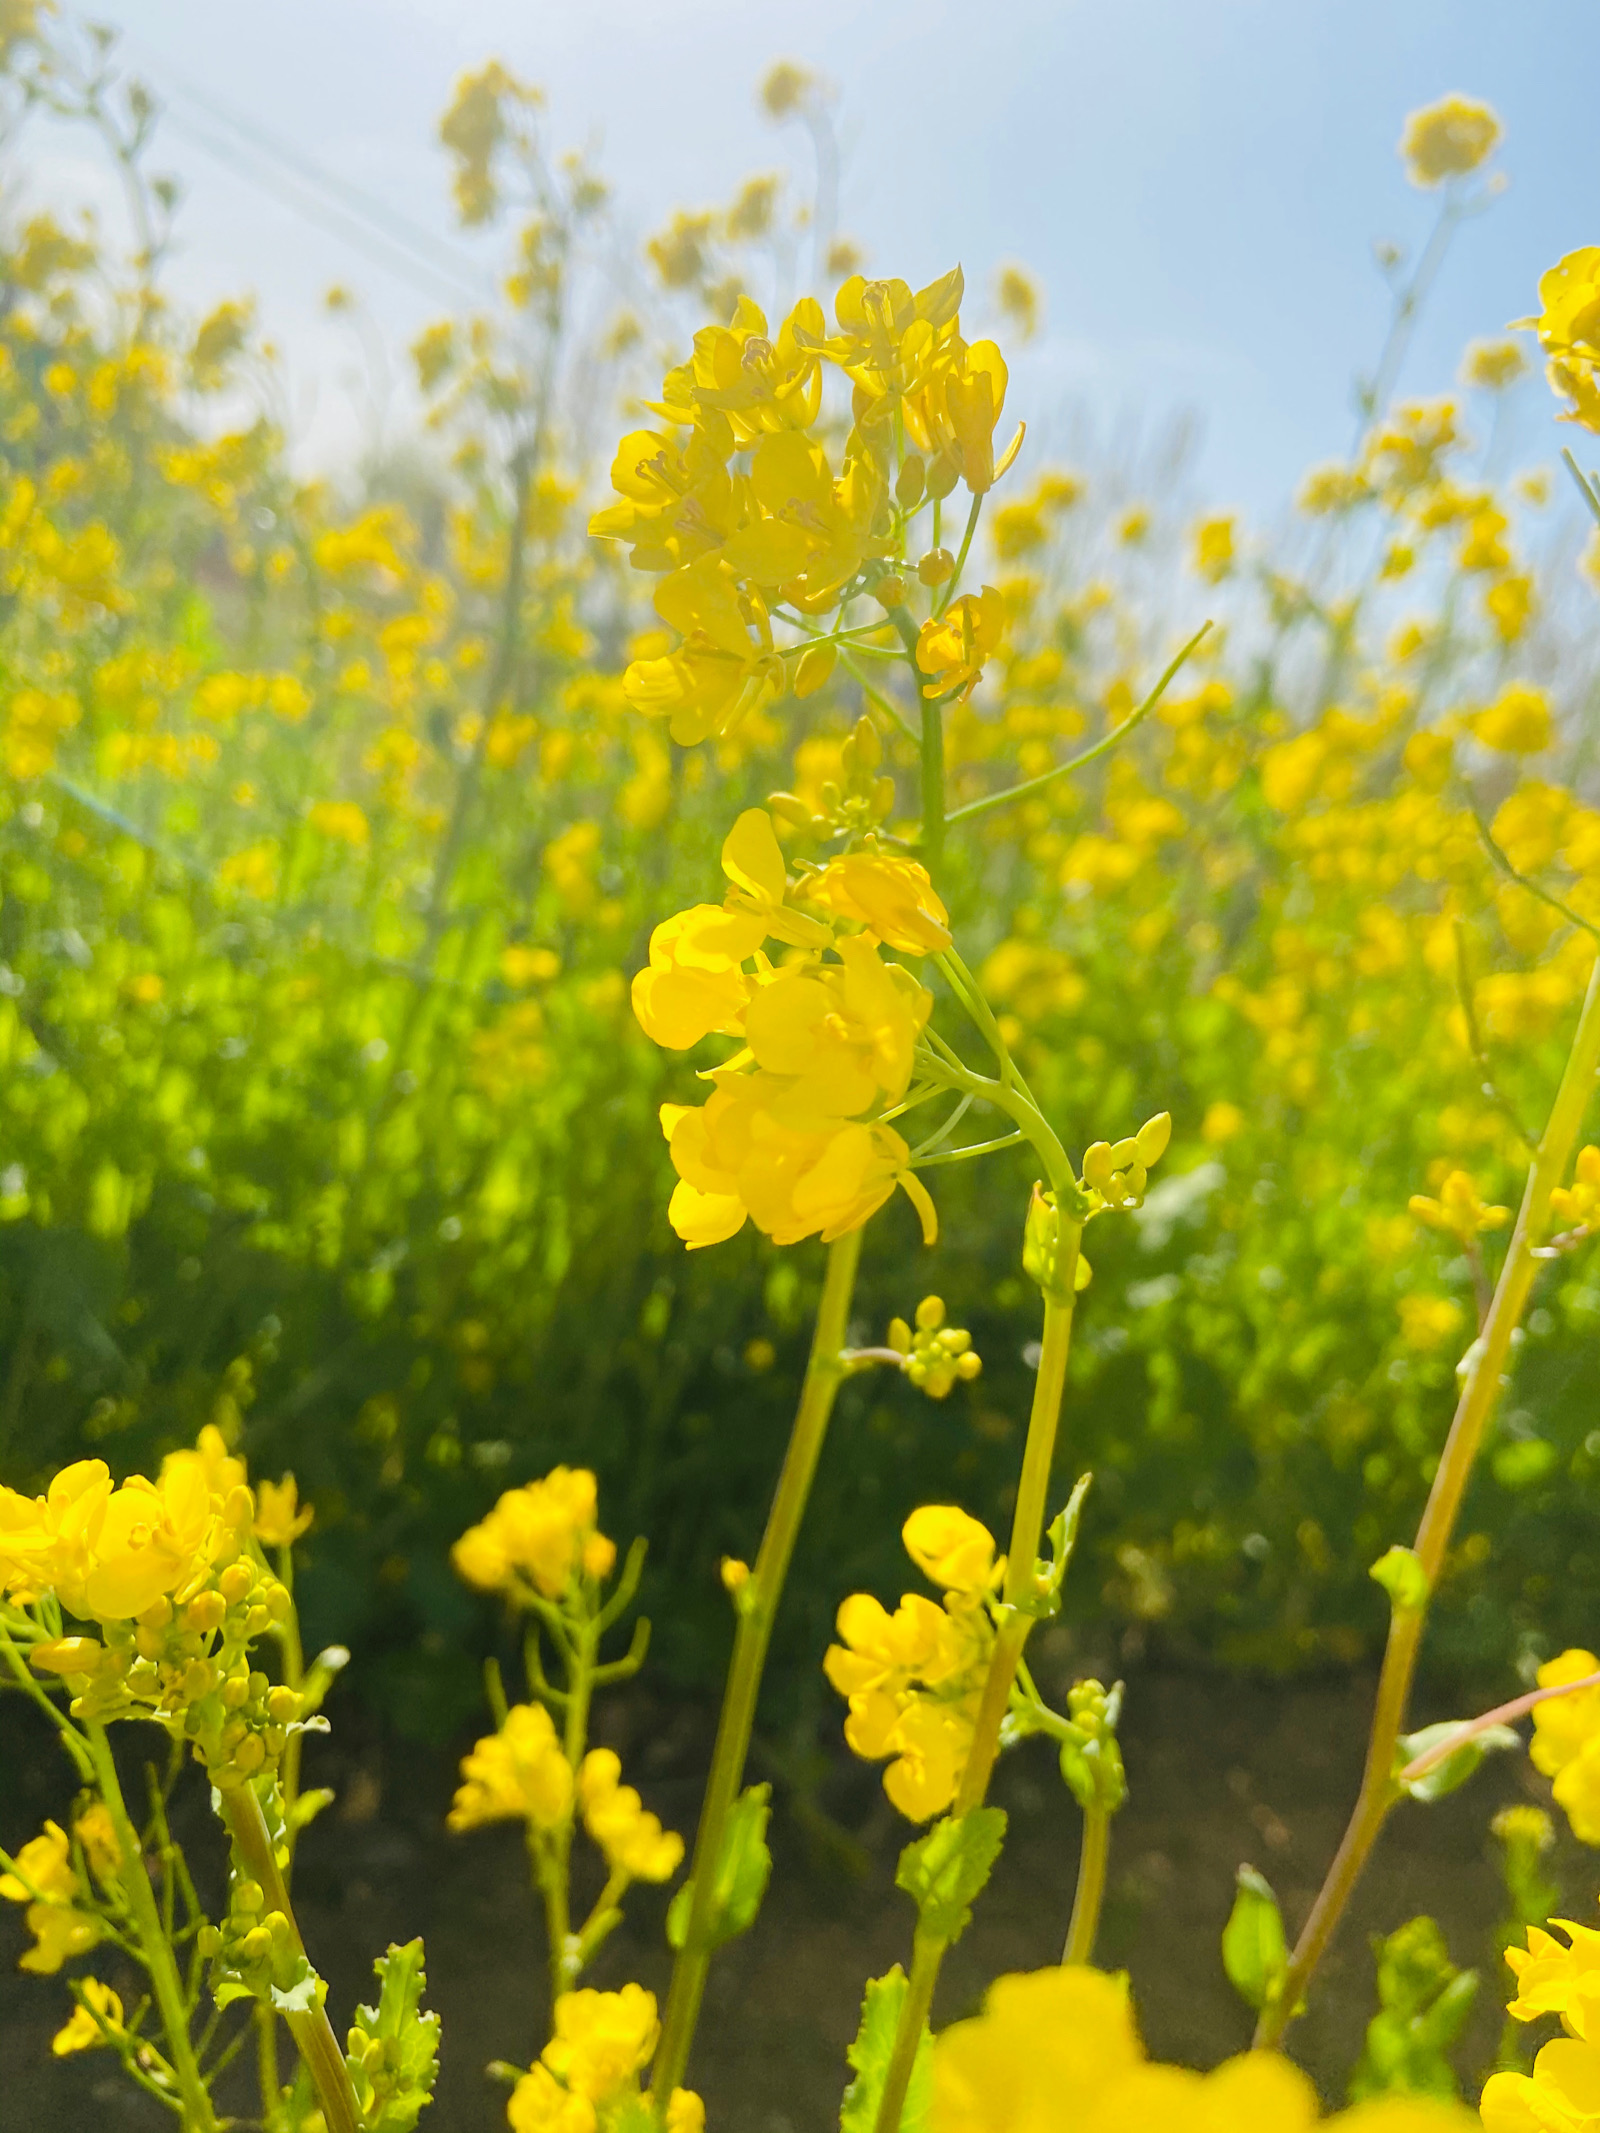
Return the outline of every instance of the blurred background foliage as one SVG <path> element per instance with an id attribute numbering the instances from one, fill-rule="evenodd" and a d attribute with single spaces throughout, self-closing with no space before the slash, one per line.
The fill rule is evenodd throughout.
<path id="1" fill-rule="evenodd" d="M 361 1680 L 403 1731 L 442 1735 L 475 1706 L 488 1618 L 449 1573 L 447 1545 L 501 1489 L 563 1461 L 594 1466 L 610 1531 L 648 1534 L 657 1679 L 688 1691 L 719 1680 L 730 1626 L 715 1563 L 754 1545 L 801 1372 L 822 1254 L 749 1238 L 687 1256 L 665 1224 L 669 1169 L 654 1110 L 690 1073 L 636 1031 L 627 986 L 662 915 L 718 893 L 717 846 L 734 809 L 782 788 L 823 812 L 864 693 L 850 672 L 748 721 L 707 760 L 629 710 L 618 677 L 657 627 L 623 561 L 584 534 L 614 436 L 694 330 L 747 289 L 776 312 L 858 264 L 832 226 L 831 110 L 814 79 L 779 66 L 762 95 L 817 145 L 818 201 L 756 177 L 724 211 L 676 215 L 633 256 L 592 169 L 546 156 L 539 96 L 494 65 L 462 83 L 440 129 L 461 217 L 506 234 L 501 307 L 431 328 L 414 350 L 427 422 L 342 484 L 297 475 L 284 448 L 280 373 L 246 298 L 187 321 L 160 294 L 176 196 L 147 166 L 158 115 L 105 40 L 0 0 L 0 121 L 12 139 L 45 107 L 95 132 L 127 188 L 138 250 L 120 257 L 71 203 L 0 224 L 0 1466 L 22 1488 L 79 1453 L 143 1471 L 209 1419 L 317 1500 L 303 1600 L 312 1631 L 356 1646 Z M 1270 535 L 1192 509 L 1174 456 L 1052 469 L 1026 449 L 981 532 L 1010 619 L 1007 650 L 952 732 L 952 805 L 1040 773 L 1120 721 L 1205 615 L 1219 626 L 1154 719 L 1093 770 L 954 829 L 940 887 L 1029 1075 L 1072 1148 L 1172 1110 L 1164 1181 L 1095 1254 L 1060 1474 L 1096 1472 L 1073 1607 L 1123 1643 L 1275 1671 L 1359 1660 L 1386 1621 L 1366 1567 L 1416 1516 L 1499 1239 L 1432 1226 L 1407 1206 L 1462 1169 L 1486 1202 L 1510 1204 L 1559 1068 L 1600 916 L 1595 559 L 1544 470 L 1508 466 L 1499 405 L 1527 362 L 1515 341 L 1484 342 L 1431 401 L 1390 402 L 1417 283 L 1394 261 L 1395 335 L 1364 393 L 1349 461 L 1314 471 Z M 936 1174 L 942 1242 L 924 1254 L 901 1206 L 867 1240 L 858 1338 L 936 1290 L 974 1335 L 985 1374 L 940 1405 L 871 1378 L 846 1387 L 782 1625 L 777 1687 L 802 1713 L 839 1594 L 898 1590 L 900 1517 L 929 1497 L 1001 1518 L 1028 1396 L 1033 1314 L 1017 1256 L 1028 1175 L 1014 1158 Z M 1557 1649 L 1593 1628 L 1600 1270 L 1578 1252 L 1550 1263 L 1434 1622 L 1443 1667 Z M 1016 268 L 991 285 L 1003 335 L 1029 332 L 1039 294 Z M 888 763 L 914 808 L 914 756 L 891 730 Z"/>

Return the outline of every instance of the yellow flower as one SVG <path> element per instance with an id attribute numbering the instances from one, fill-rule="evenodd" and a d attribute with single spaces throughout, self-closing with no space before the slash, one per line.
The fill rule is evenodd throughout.
<path id="1" fill-rule="evenodd" d="M 741 591 L 731 570 L 716 557 L 706 557 L 671 572 L 656 589 L 655 604 L 662 617 L 681 633 L 683 642 L 667 656 L 636 660 L 626 669 L 622 683 L 627 700 L 646 716 L 667 718 L 672 740 L 690 746 L 712 735 L 724 735 L 784 693 L 784 662 L 774 650 L 765 606 L 753 591 Z"/>
<path id="2" fill-rule="evenodd" d="M 349 801 L 318 801 L 310 808 L 307 818 L 310 827 L 320 835 L 331 841 L 344 843 L 358 850 L 364 849 L 370 841 L 370 827 L 365 813 L 357 803 Z"/>
<path id="3" fill-rule="evenodd" d="M 1558 1187 L 1552 1190 L 1549 1203 L 1552 1217 L 1564 1227 L 1592 1230 L 1600 1226 L 1600 1147 L 1588 1143 L 1580 1152 L 1575 1161 L 1573 1184 L 1569 1187 Z"/>
<path id="4" fill-rule="evenodd" d="M 109 2043 L 106 2028 L 120 2033 L 124 2024 L 123 2006 L 117 1994 L 90 1975 L 79 1982 L 80 2002 L 68 2022 L 53 2038 L 51 2049 L 54 2056 L 63 2056 Z"/>
<path id="5" fill-rule="evenodd" d="M 111 1883 L 121 1868 L 122 1854 L 111 1813 L 102 1800 L 95 1800 L 89 1804 L 73 1824 L 73 1834 L 83 1848 L 92 1871 L 102 1883 Z"/>
<path id="6" fill-rule="evenodd" d="M 542 2062 L 571 2092 L 599 2105 L 607 2102 L 649 2062 L 660 2032 L 654 1995 L 633 1983 L 616 1992 L 602 1992 L 590 1988 L 562 1994 L 555 2005 L 554 2036 L 541 2055 Z"/>
<path id="7" fill-rule="evenodd" d="M 1477 2121 L 1460 2106 L 1412 2097 L 1384 2097 L 1320 2121 L 1312 2083 L 1299 2069 L 1274 2052 L 1245 2052 L 1207 2074 L 1147 2061 L 1135 2027 L 1125 1980 L 1075 1966 L 1001 1978 L 990 1988 L 981 2015 L 947 2028 L 935 2041 L 930 2133 L 1081 2133 L 1129 2133 L 1135 2128 L 1170 2133 L 1308 2133 L 1319 2124 L 1339 2133 L 1469 2133 Z"/>
<path id="8" fill-rule="evenodd" d="M 1464 1316 L 1461 1306 L 1453 1298 L 1409 1293 L 1401 1298 L 1399 1304 L 1402 1338 L 1408 1346 L 1424 1351 L 1436 1348 L 1451 1337 L 1462 1325 Z"/>
<path id="9" fill-rule="evenodd" d="M 685 1846 L 680 1835 L 665 1830 L 657 1817 L 643 1808 L 638 1791 L 620 1783 L 621 1762 L 611 1749 L 595 1749 L 585 1757 L 578 1779 L 578 1798 L 587 1832 L 603 1853 L 612 1872 L 658 1883 L 672 1878 L 682 1860 Z"/>
<path id="10" fill-rule="evenodd" d="M 868 928 L 883 944 L 907 954 L 941 953 L 952 945 L 947 913 L 925 869 L 916 862 L 869 847 L 831 859 L 822 872 L 805 886 L 807 900 Z"/>
<path id="11" fill-rule="evenodd" d="M 1478 740 L 1500 752 L 1522 755 L 1537 753 L 1551 746 L 1556 734 L 1545 693 L 1529 684 L 1512 683 L 1503 690 L 1495 703 L 1465 721 Z"/>
<path id="12" fill-rule="evenodd" d="M 461 1765 L 462 1781 L 447 1819 L 449 1829 L 461 1832 L 499 1819 L 524 1819 L 540 1830 L 556 1829 L 570 1816 L 574 1793 L 574 1775 L 556 1736 L 549 1712 L 541 1705 L 512 1706 L 499 1733 L 480 1739 Z"/>
<path id="13" fill-rule="evenodd" d="M 483 1589 L 503 1591 L 514 1598 L 531 1586 L 547 1599 L 560 1599 L 577 1573 L 599 1578 L 609 1574 L 615 1552 L 612 1544 L 596 1532 L 597 1490 L 593 1472 L 559 1466 L 542 1479 L 503 1493 L 486 1519 L 463 1535 L 452 1549 L 452 1562 L 463 1579 Z"/>
<path id="14" fill-rule="evenodd" d="M 1574 403 L 1564 418 L 1600 431 L 1600 246 L 1588 246 L 1572 252 L 1542 276 L 1539 284 L 1540 312 L 1537 318 L 1519 322 L 1534 327 L 1549 361 L 1551 387 Z"/>
<path id="15" fill-rule="evenodd" d="M 973 1596 L 988 1587 L 995 1567 L 995 1540 L 986 1527 L 954 1506 L 925 1506 L 912 1513 L 901 1530 L 906 1551 L 931 1582 L 950 1592 Z"/>
<path id="16" fill-rule="evenodd" d="M 711 1033 L 739 1034 L 753 983 L 741 967 L 765 937 L 765 926 L 758 917 L 712 905 L 697 905 L 662 922 L 651 934 L 648 966 L 634 977 L 631 995 L 634 1014 L 645 1034 L 664 1049 L 687 1050 Z"/>
<path id="17" fill-rule="evenodd" d="M 1423 1195 L 1413 1195 L 1408 1203 L 1410 1213 L 1419 1221 L 1469 1241 L 1481 1234 L 1501 1228 L 1510 1220 L 1510 1211 L 1507 1207 L 1484 1205 L 1470 1174 L 1457 1168 L 1447 1175 L 1436 1198 Z"/>
<path id="18" fill-rule="evenodd" d="M 288 1472 L 278 1484 L 264 1479 L 256 1484 L 255 1536 L 265 1547 L 288 1547 L 309 1529 L 314 1517 L 314 1507 L 309 1504 L 299 1509 L 297 1484 L 293 1474 Z"/>
<path id="19" fill-rule="evenodd" d="M 39 1974 L 55 1974 L 66 1961 L 89 1950 L 103 1936 L 99 1920 L 75 1907 L 87 1893 L 72 1863 L 69 1838 L 57 1823 L 48 1820 L 42 1833 L 29 1841 L 15 1858 L 15 1871 L 0 1875 L 0 1898 L 27 1906 L 26 1921 L 36 1940 L 19 1960 L 19 1968 Z"/>
<path id="20" fill-rule="evenodd" d="M 1198 574 L 1212 583 L 1217 583 L 1231 571 L 1235 558 L 1235 540 L 1234 521 L 1231 516 L 1221 515 L 1204 519 L 1195 526 L 1193 534 L 1194 566 Z"/>
<path id="21" fill-rule="evenodd" d="M 1482 2125 L 1491 2133 L 1575 2133 L 1594 2122 L 1596 2096 L 1600 2094 L 1600 1933 L 1565 1920 L 1553 1921 L 1569 1938 L 1566 1945 L 1541 1928 L 1529 1928 L 1526 1949 L 1506 1948 L 1506 1960 L 1518 1983 L 1507 2012 L 1523 2023 L 1558 2014 L 1566 2034 L 1545 2045 L 1536 2058 L 1532 2076 L 1502 2072 L 1490 2078 L 1481 2100 Z M 1554 1666 L 1590 1655 L 1568 1654 Z"/>
<path id="22" fill-rule="evenodd" d="M 803 1129 L 827 1121 L 860 1116 L 879 1103 L 898 1103 L 909 1085 L 917 1040 L 931 1010 L 931 995 L 898 966 L 882 964 L 873 937 L 859 934 L 837 942 L 838 964 L 808 964 L 777 971 L 754 992 L 743 1017 L 746 1040 L 756 1064 L 770 1079 L 765 1091 L 769 1105 L 780 1120 Z"/>
<path id="23" fill-rule="evenodd" d="M 1452 178 L 1465 175 L 1480 166 L 1501 139 L 1502 127 L 1490 105 L 1453 93 L 1408 115 L 1399 147 L 1412 183 L 1428 189 Z"/>
<path id="24" fill-rule="evenodd" d="M 1600 1688 L 1590 1688 L 1534 1706 L 1534 1736 L 1530 1746 L 1530 1759 L 1540 1772 L 1554 1779 L 1554 1798 L 1566 1813 L 1575 1836 L 1583 1843 L 1600 1846 Z M 1537 1677 L 1539 1687 L 1558 1686 L 1600 1671 L 1600 1659 L 1586 1649 L 1574 1648 L 1541 1666 Z"/>
<path id="25" fill-rule="evenodd" d="M 999 649 L 1005 631 L 1005 599 L 995 588 L 985 586 L 979 595 L 968 594 L 954 601 L 941 620 L 930 619 L 921 626 L 916 651 L 917 665 L 923 674 L 933 677 L 924 685 L 922 695 L 932 698 L 958 692 L 962 702 L 969 698 L 983 672 L 985 660 Z"/>
<path id="26" fill-rule="evenodd" d="M 1475 340 L 1468 348 L 1463 358 L 1460 375 L 1463 383 L 1489 391 L 1502 391 L 1519 380 L 1528 370 L 1527 360 L 1519 346 L 1512 340 Z"/>

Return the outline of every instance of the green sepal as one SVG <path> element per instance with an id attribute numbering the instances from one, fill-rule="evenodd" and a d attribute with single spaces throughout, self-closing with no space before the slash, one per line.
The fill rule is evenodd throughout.
<path id="1" fill-rule="evenodd" d="M 1287 1943 L 1278 1900 L 1268 1881 L 1249 1864 L 1238 1869 L 1235 1901 L 1221 1940 L 1222 1959 L 1229 1981 L 1249 2006 L 1258 2011 L 1275 2004 L 1281 1995 L 1288 1962 Z"/>
<path id="2" fill-rule="evenodd" d="M 1036 1570 L 1034 1592 L 1017 1601 L 1019 1611 L 1041 1619 L 1053 1619 L 1061 1610 L 1063 1583 L 1074 1553 L 1084 1504 L 1093 1479 L 1091 1472 L 1080 1477 L 1063 1509 L 1046 1531 L 1051 1554 L 1048 1566 L 1041 1563 Z"/>
<path id="3" fill-rule="evenodd" d="M 425 1985 L 423 1941 L 419 1938 L 402 1946 L 393 1944 L 373 1965 L 380 1990 L 377 2007 L 358 2006 L 351 2038 L 360 2045 L 347 2055 L 346 2064 L 362 2115 L 363 2133 L 411 2133 L 423 2108 L 429 2103 L 437 2076 L 440 2029 L 439 2015 L 420 2011 L 420 1998 Z"/>
<path id="4" fill-rule="evenodd" d="M 1461 1730 L 1464 1721 L 1447 1719 L 1398 1739 L 1393 1767 L 1395 1780 L 1410 1797 L 1429 1803 L 1454 1792 L 1474 1774 L 1488 1753 L 1521 1748 L 1521 1738 L 1510 1726 L 1498 1725 L 1482 1730 L 1427 1773 L 1408 1783 L 1402 1780 L 1401 1771 Z"/>
<path id="5" fill-rule="evenodd" d="M 706 1948 L 714 1950 L 748 1930 L 758 1914 L 769 1881 L 772 1861 L 766 1838 L 770 1809 L 770 1783 L 748 1787 L 732 1808 L 714 1883 L 713 1899 L 707 1924 Z M 690 1879 L 676 1892 L 668 1911 L 666 1932 L 669 1944 L 675 1951 L 684 1947 L 693 1905 L 694 1879 Z"/>
<path id="6" fill-rule="evenodd" d="M 897 1964 L 884 1977 L 867 1981 L 857 2036 L 846 2055 L 855 2076 L 844 2092 L 840 2117 L 840 2133 L 874 2133 L 908 1981 L 902 1968 Z M 932 2038 L 924 2023 L 897 2133 L 926 2133 L 932 2082 Z"/>
<path id="7" fill-rule="evenodd" d="M 957 1940 L 970 1921 L 971 1905 L 986 1884 L 1004 1841 L 1008 1821 L 1003 1809 L 979 1806 L 960 1816 L 946 1816 L 902 1852 L 896 1875 L 897 1885 L 917 1903 L 922 1930 L 948 1945 Z"/>

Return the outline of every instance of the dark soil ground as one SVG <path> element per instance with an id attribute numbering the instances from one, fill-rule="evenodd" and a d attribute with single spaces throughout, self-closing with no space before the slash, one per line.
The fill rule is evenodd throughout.
<path id="1" fill-rule="evenodd" d="M 1292 1931 L 1307 1910 L 1355 1792 L 1372 1683 L 1363 1677 L 1273 1686 L 1197 1674 L 1143 1671 L 1131 1677 L 1123 1733 L 1131 1796 L 1118 1821 L 1099 1961 L 1130 1970 L 1146 2038 L 1154 2054 L 1207 2066 L 1246 2044 L 1250 2023 L 1222 1975 L 1218 1943 L 1240 1861 L 1254 1862 L 1277 1886 Z M 429 2002 L 444 2016 L 443 2076 L 423 2133 L 484 2133 L 503 2124 L 503 2093 L 483 2073 L 492 2058 L 528 2061 L 545 2034 L 542 1948 L 518 1833 L 497 1828 L 454 1839 L 441 1826 L 455 1778 L 453 1755 L 361 1736 L 360 1715 L 336 1710 L 334 1741 L 312 1745 L 308 1782 L 337 1782 L 341 1800 L 306 1835 L 297 1870 L 297 1906 L 313 1956 L 330 1981 L 336 2031 L 368 1986 L 370 1958 L 391 1940 L 426 1936 Z M 773 1886 L 754 1932 L 725 1952 L 713 1973 L 693 2072 L 714 2128 L 747 2133 L 823 2133 L 834 2124 L 864 1979 L 907 1957 L 911 1912 L 892 1879 L 905 1828 L 883 1804 L 874 1774 L 842 1756 L 824 1762 L 812 1802 L 779 1801 Z M 1339 2100 L 1373 2002 L 1370 1935 L 1426 1910 L 1441 1919 L 1458 1962 L 1482 1965 L 1485 1983 L 1461 2060 L 1470 2075 L 1492 2056 L 1502 2000 L 1490 1943 L 1500 1895 L 1485 1836 L 1490 1814 L 1511 1799 L 1547 1796 L 1522 1757 L 1502 1757 L 1446 1802 L 1396 1814 L 1292 2042 L 1330 2101 Z M 1008 1846 L 969 1931 L 945 1966 L 937 2022 L 972 2011 L 992 1976 L 1058 1960 L 1076 1873 L 1077 1816 L 1044 1743 L 1030 1743 L 1007 1759 L 995 1795 L 1012 1817 Z M 74 2133 L 161 2124 L 165 2115 L 96 2053 L 54 2063 L 48 2041 L 69 2010 L 60 1981 L 18 1974 L 21 1915 L 8 1907 L 0 1935 L 0 2120 L 4 2133 Z M 630 1774 L 671 1827 L 691 1828 L 707 1744 L 705 1712 L 613 1703 L 611 1736 Z M 13 1848 L 71 1800 L 68 1776 L 13 1698 L 0 1705 L 0 1839 Z M 612 1986 L 633 1978 L 661 1992 L 668 1972 L 661 1893 L 640 1889 L 590 1981 Z M 1565 1840 L 1557 1859 L 1569 1909 L 1587 1917 L 1594 1902 L 1594 1861 Z M 196 1855 L 218 1850 L 197 1790 L 189 1805 Z"/>

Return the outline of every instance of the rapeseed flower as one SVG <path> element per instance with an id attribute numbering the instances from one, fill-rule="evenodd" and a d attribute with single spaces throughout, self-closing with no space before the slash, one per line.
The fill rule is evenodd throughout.
<path id="1" fill-rule="evenodd" d="M 1469 1173 L 1454 1168 L 1446 1176 L 1436 1197 L 1415 1194 L 1409 1201 L 1409 1211 L 1419 1221 L 1470 1242 L 1480 1235 L 1503 1227 L 1510 1221 L 1510 1210 L 1503 1206 L 1484 1204 Z"/>
<path id="2" fill-rule="evenodd" d="M 487 1517 L 462 1535 L 452 1550 L 452 1563 L 466 1582 L 525 1604 L 532 1594 L 559 1601 L 577 1577 L 602 1579 L 609 1575 L 615 1560 L 615 1545 L 597 1530 L 597 1488 L 593 1472 L 559 1466 L 542 1479 L 503 1493 Z"/>
<path id="3" fill-rule="evenodd" d="M 555 2002 L 553 2035 L 535 2066 L 519 2080 L 506 2109 L 512 2133 L 596 2133 L 630 2105 L 636 2117 L 641 2100 L 638 2078 L 653 2054 L 660 2034 L 655 1996 L 633 1983 L 614 1993 L 589 1988 L 563 1993 Z M 701 2133 L 705 2119 L 702 2101 L 693 2091 L 674 2090 L 665 2115 L 668 2133 Z"/>
<path id="4" fill-rule="evenodd" d="M 1489 105 L 1459 94 L 1451 94 L 1408 115 L 1399 148 L 1412 184 L 1428 189 L 1477 169 L 1498 144 L 1503 130 L 1497 115 Z"/>
<path id="5" fill-rule="evenodd" d="M 1566 1920 L 1549 1921 L 1568 1936 L 1565 1944 L 1548 1930 L 1530 1926 L 1525 1948 L 1507 1947 L 1504 1957 L 1516 1980 L 1516 1992 L 1506 2011 L 1516 2021 L 1527 2022 L 1558 2015 L 1565 2033 L 1538 2052 L 1531 2076 L 1513 2072 L 1494 2073 L 1485 2087 L 1479 2107 L 1486 2133 L 1573 2133 L 1592 2122 L 1600 2083 L 1600 1932 Z M 1594 1691 L 1536 1706 L 1536 1714 L 1593 1696 Z M 1567 1654 L 1553 1666 L 1591 1655 Z"/>
<path id="6" fill-rule="evenodd" d="M 604 1855 L 611 1872 L 658 1883 L 669 1880 L 683 1860 L 684 1844 L 682 1837 L 664 1829 L 658 1817 L 644 1809 L 637 1789 L 621 1784 L 621 1760 L 608 1748 L 589 1751 L 578 1774 L 577 1796 L 587 1832 Z"/>
<path id="7" fill-rule="evenodd" d="M 0 1898 L 27 1906 L 26 1920 L 35 1942 L 19 1959 L 19 1968 L 40 1974 L 55 1974 L 65 1962 L 93 1947 L 102 1938 L 102 1925 L 93 1915 L 78 1907 L 88 1893 L 73 1864 L 68 1834 L 56 1823 L 48 1820 L 42 1833 L 25 1844 L 15 1860 L 15 1869 L 0 1876 Z"/>
<path id="8" fill-rule="evenodd" d="M 1573 403 L 1564 418 L 1600 432 L 1600 246 L 1587 246 L 1568 254 L 1542 276 L 1539 285 L 1540 313 L 1519 323 L 1535 329 L 1548 360 L 1548 374 L 1552 388 Z"/>
<path id="9" fill-rule="evenodd" d="M 1553 1780 L 1554 1801 L 1566 1812 L 1575 1836 L 1585 1844 L 1600 1845 L 1600 1688 L 1592 1688 L 1545 1700 L 1534 1707 L 1534 1733 L 1529 1752 L 1534 1767 Z M 1536 1679 L 1541 1688 L 1557 1686 L 1600 1672 L 1600 1660 L 1590 1651 L 1574 1647 L 1542 1665 Z"/>
<path id="10" fill-rule="evenodd" d="M 541 1705 L 519 1705 L 511 1707 L 499 1732 L 479 1740 L 461 1764 L 462 1779 L 447 1820 L 449 1829 L 460 1832 L 502 1819 L 524 1819 L 536 1830 L 549 1831 L 561 1826 L 571 1813 L 575 1786 L 574 1773 L 556 1736 L 549 1712 Z"/>
<path id="11" fill-rule="evenodd" d="M 1600 1147 L 1588 1143 L 1579 1153 L 1575 1161 L 1573 1183 L 1568 1187 L 1558 1187 L 1552 1190 L 1549 1203 L 1552 1217 L 1566 1228 L 1591 1231 L 1600 1226 Z"/>
<path id="12" fill-rule="evenodd" d="M 113 2038 L 106 2033 L 121 2034 L 124 2026 L 124 2011 L 119 1995 L 92 1976 L 79 1980 L 77 1989 L 81 1997 L 70 2019 L 52 2038 L 52 2054 L 61 2057 L 110 2043 Z"/>

